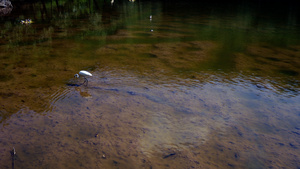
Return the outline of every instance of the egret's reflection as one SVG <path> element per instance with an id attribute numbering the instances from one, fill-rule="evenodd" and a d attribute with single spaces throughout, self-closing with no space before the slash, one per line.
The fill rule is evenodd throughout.
<path id="1" fill-rule="evenodd" d="M 87 98 L 92 98 L 92 96 L 89 92 L 88 89 L 80 87 L 76 87 L 75 90 L 79 92 L 82 97 Z"/>

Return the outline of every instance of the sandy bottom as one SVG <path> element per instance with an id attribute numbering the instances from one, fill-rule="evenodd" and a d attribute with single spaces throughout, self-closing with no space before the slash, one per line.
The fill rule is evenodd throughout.
<path id="1" fill-rule="evenodd" d="M 176 76 L 154 75 L 144 76 L 119 68 L 113 69 L 106 67 L 94 70 L 88 86 L 82 86 L 71 85 L 79 82 L 71 80 L 67 85 L 59 88 L 48 97 L 49 102 L 44 108 L 44 112 L 38 113 L 25 106 L 6 120 L 0 131 L 0 168 L 12 168 L 12 162 L 15 168 L 134 168 L 237 168 L 296 168 L 300 166 L 299 139 L 300 128 L 299 123 L 299 96 L 293 97 L 286 97 L 254 84 L 241 75 L 226 81 L 227 74 L 221 75 L 216 75 L 204 73 L 198 74 L 197 79 L 207 79 L 202 82 L 196 79 L 184 79 Z M 16 154 L 13 159 L 10 151 L 15 147 Z"/>

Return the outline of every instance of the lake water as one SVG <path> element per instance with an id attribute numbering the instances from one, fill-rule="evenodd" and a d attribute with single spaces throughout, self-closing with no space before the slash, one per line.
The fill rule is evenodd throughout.
<path id="1" fill-rule="evenodd" d="M 300 27 L 298 7 L 292 4 L 239 3 L 235 4 L 171 2 L 167 1 L 135 1 L 131 2 L 87 1 L 62 1 L 58 0 L 25 4 L 13 4 L 14 8 L 9 15 L 1 16 L 0 63 L 0 168 L 65 168 L 146 169 L 231 168 L 283 168 L 300 169 Z M 81 70 L 87 70 L 93 74 L 87 85 L 82 85 L 84 79 L 72 77 Z M 32 24 L 20 24 L 21 20 L 32 19 Z"/>

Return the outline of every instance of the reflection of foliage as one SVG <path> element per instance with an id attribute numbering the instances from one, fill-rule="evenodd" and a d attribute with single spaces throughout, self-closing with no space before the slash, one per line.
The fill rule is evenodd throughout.
<path id="1" fill-rule="evenodd" d="M 52 36 L 54 29 L 53 31 L 53 27 L 47 27 L 49 28 L 44 28 L 42 33 L 41 34 L 40 38 L 42 41 L 46 40 L 50 40 L 51 42 L 52 38 Z"/>
<path id="2" fill-rule="evenodd" d="M 90 24 L 91 22 L 92 29 L 93 29 L 97 28 L 95 29 L 100 28 L 102 27 L 102 15 L 97 13 L 93 14 L 89 17 Z"/>
<path id="3" fill-rule="evenodd" d="M 0 23 L 0 38 L 0 44 L 15 45 L 30 44 L 34 44 L 57 38 L 68 36 L 75 37 L 78 35 L 83 36 L 88 36 L 92 35 L 105 36 L 108 34 L 114 33 L 119 28 L 127 21 L 119 17 L 119 12 L 114 10 L 122 10 L 126 9 L 128 14 L 136 12 L 136 10 L 129 10 L 125 7 L 124 9 L 111 6 L 110 1 L 106 1 L 102 0 L 98 1 L 84 0 L 76 0 L 72 1 L 68 0 L 57 0 L 55 1 L 44 1 L 33 3 L 25 4 L 21 7 L 23 12 L 15 21 L 7 21 L 2 26 Z M 23 19 L 32 19 L 34 23 L 31 25 L 21 25 L 19 21 Z M 136 15 L 130 15 L 135 17 L 134 21 L 137 19 Z M 103 17 L 103 13 L 105 13 L 105 17 Z M 133 20 L 132 16 L 130 20 Z"/>
<path id="4" fill-rule="evenodd" d="M 47 2 L 43 1 L 29 4 L 25 4 L 21 7 L 23 12 L 15 21 L 7 21 L 2 26 L 0 23 L 0 38 L 1 36 L 0 44 L 16 45 L 25 44 L 34 44 L 47 40 L 51 40 L 53 36 L 58 37 L 62 36 L 71 35 L 77 32 L 73 29 L 80 28 L 77 30 L 86 30 L 85 27 L 91 27 L 88 29 L 98 30 L 102 27 L 101 24 L 101 13 L 91 14 L 90 23 L 86 23 L 86 20 L 81 18 L 86 18 L 94 11 L 97 6 L 98 9 L 103 2 L 87 0 L 77 0 L 73 1 L 65 0 L 57 0 L 55 1 L 49 1 Z M 22 25 L 19 23 L 21 19 L 26 19 L 28 18 L 34 20 L 34 24 L 30 25 Z"/>
<path id="5" fill-rule="evenodd" d="M 11 22 L 5 22 L 4 27 L 3 25 L 3 29 L 0 30 L 1 34 L 0 33 L 1 37 L 1 38 L 5 38 L 9 30 L 12 29 L 12 25 Z"/>
<path id="6" fill-rule="evenodd" d="M 13 26 L 10 22 L 6 22 L 4 26 L 4 29 L 1 30 L 1 36 L 3 39 L 1 40 L 7 40 L 5 41 L 10 43 L 9 44 L 13 45 L 17 45 L 21 43 L 21 42 L 28 41 L 32 40 L 34 37 L 35 32 L 36 34 L 36 30 L 31 27 L 33 26 L 29 25 L 15 25 Z"/>
<path id="7" fill-rule="evenodd" d="M 58 17 L 55 17 L 52 19 L 53 25 L 60 29 L 65 29 L 69 28 L 72 24 L 70 15 L 67 13 L 63 14 L 59 14 Z"/>

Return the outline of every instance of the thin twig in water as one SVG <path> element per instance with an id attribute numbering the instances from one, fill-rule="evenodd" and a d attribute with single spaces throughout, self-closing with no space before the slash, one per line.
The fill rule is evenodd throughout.
<path id="1" fill-rule="evenodd" d="M 11 150 L 12 164 L 12 169 L 14 169 L 14 165 L 16 157 L 16 152 L 14 146 L 12 152 Z"/>

